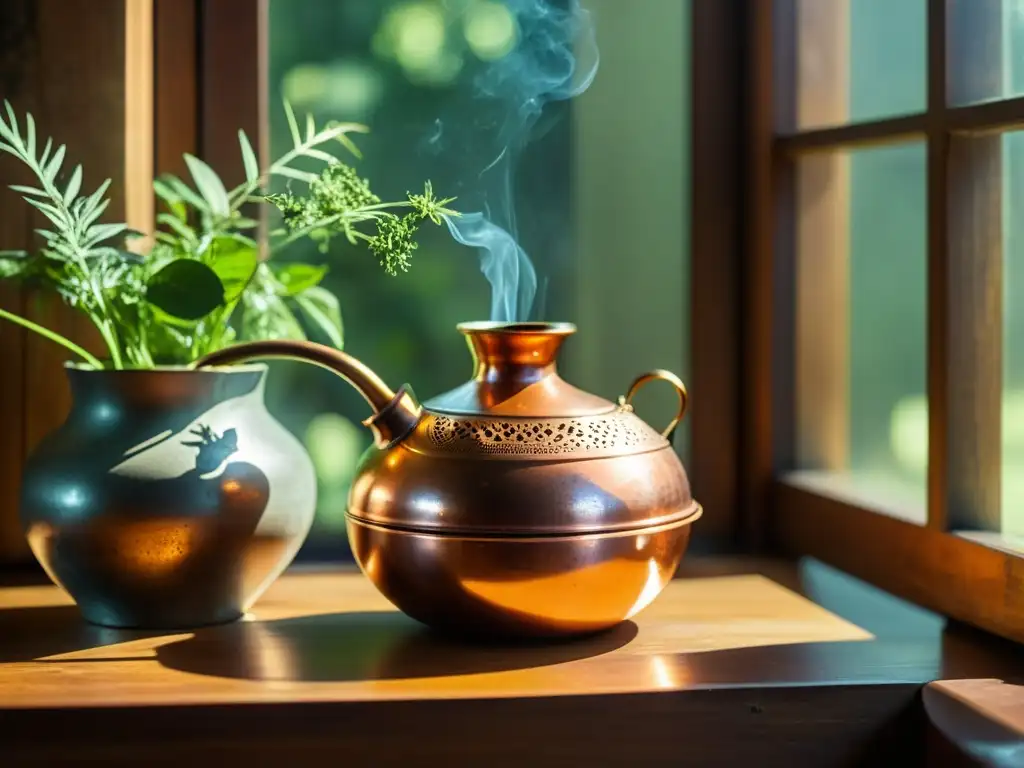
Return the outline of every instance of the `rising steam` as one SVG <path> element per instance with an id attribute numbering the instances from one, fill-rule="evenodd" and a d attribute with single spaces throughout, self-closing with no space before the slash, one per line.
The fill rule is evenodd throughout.
<path id="1" fill-rule="evenodd" d="M 480 249 L 481 268 L 492 287 L 491 319 L 498 321 L 527 320 L 537 291 L 537 277 L 530 259 L 518 243 L 514 206 L 514 173 L 520 156 L 531 137 L 531 132 L 547 103 L 568 99 L 581 93 L 592 83 L 598 67 L 597 45 L 590 14 L 575 0 L 505 0 L 517 26 L 517 44 L 511 52 L 488 65 L 474 80 L 475 95 L 497 110 L 490 124 L 500 150 L 480 171 L 477 179 L 483 210 L 446 220 L 451 234 L 460 243 Z M 430 142 L 441 136 L 442 124 L 436 122 Z"/>

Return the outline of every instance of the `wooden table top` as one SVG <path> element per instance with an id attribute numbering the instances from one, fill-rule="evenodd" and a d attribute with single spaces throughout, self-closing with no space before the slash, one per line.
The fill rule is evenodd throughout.
<path id="1" fill-rule="evenodd" d="M 614 631 L 578 641 L 527 645 L 469 645 L 439 638 L 397 612 L 357 572 L 293 571 L 275 583 L 245 620 L 230 625 L 177 633 L 132 632 L 87 626 L 64 594 L 53 586 L 0 587 L 0 764 L 8 766 L 53 766 L 94 759 L 105 765 L 318 765 L 339 757 L 369 758 L 368 765 L 680 765 L 758 765 L 888 764 L 922 740 L 921 690 L 931 680 L 956 677 L 985 678 L 1024 668 L 1018 648 L 991 641 L 860 585 L 827 568 L 694 558 L 651 607 Z"/>
<path id="2" fill-rule="evenodd" d="M 691 662 L 700 654 L 771 646 L 869 640 L 873 636 L 763 576 L 753 574 L 673 581 L 658 600 L 637 618 L 608 633 L 582 640 L 523 646 L 464 645 L 439 638 L 395 610 L 360 574 L 311 573 L 287 575 L 274 584 L 243 622 L 191 632 L 135 632 L 82 625 L 65 594 L 51 585 L 0 589 L 0 708 L 39 708 L 76 706 L 186 704 L 257 702 L 518 697 L 660 691 L 712 685 Z"/>

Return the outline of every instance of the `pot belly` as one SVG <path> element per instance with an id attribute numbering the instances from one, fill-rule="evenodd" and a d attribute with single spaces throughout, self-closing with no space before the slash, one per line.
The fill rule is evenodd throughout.
<path id="1" fill-rule="evenodd" d="M 498 538 L 450 536 L 386 528 L 348 517 L 349 539 L 360 567 L 388 599 L 404 612 L 428 625 L 465 634 L 535 637 L 582 634 L 606 629 L 632 617 L 654 600 L 674 573 L 689 540 L 690 524 L 698 515 L 667 525 L 616 533 L 528 538 Z"/>
<path id="2" fill-rule="evenodd" d="M 182 473 L 175 462 L 181 440 L 162 442 L 166 455 L 154 457 L 131 472 L 109 471 L 105 462 L 93 467 L 86 458 L 91 442 L 53 439 L 63 453 L 43 451 L 34 457 L 26 473 L 22 496 L 22 518 L 31 549 L 50 577 L 72 595 L 87 621 L 106 626 L 162 629 L 185 628 L 237 620 L 291 561 L 309 530 L 315 510 L 315 473 L 305 450 L 285 429 L 259 412 L 237 423 L 238 448 L 218 466 L 197 466 Z"/>
<path id="3" fill-rule="evenodd" d="M 71 593 L 87 621 L 106 626 L 160 629 L 192 627 L 237 620 L 256 597 L 259 588 L 296 547 L 294 536 L 258 535 L 213 521 L 190 518 L 166 518 L 129 522 L 113 516 L 108 520 L 58 526 L 45 522 L 30 524 L 27 534 L 31 548 L 52 579 Z"/>

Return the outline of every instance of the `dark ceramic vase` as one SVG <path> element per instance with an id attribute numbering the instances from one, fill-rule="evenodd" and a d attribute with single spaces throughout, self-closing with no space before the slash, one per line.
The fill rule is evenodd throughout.
<path id="1" fill-rule="evenodd" d="M 73 596 L 86 620 L 100 625 L 141 628 L 185 628 L 237 620 L 291 561 L 307 535 L 315 510 L 316 484 L 313 465 L 301 443 L 268 413 L 263 400 L 266 366 L 254 365 L 227 369 L 98 371 L 67 367 L 74 402 L 67 421 L 43 441 L 27 463 L 22 490 L 22 519 L 32 550 L 51 578 Z"/>

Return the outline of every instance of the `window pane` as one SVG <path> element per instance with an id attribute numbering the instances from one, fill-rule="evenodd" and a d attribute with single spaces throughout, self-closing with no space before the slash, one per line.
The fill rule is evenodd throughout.
<path id="1" fill-rule="evenodd" d="M 927 457 L 926 338 L 926 151 L 921 143 L 809 156 L 799 165 L 796 241 L 798 245 L 796 330 L 797 342 L 796 393 L 799 478 L 917 522 L 924 523 Z"/>
<path id="2" fill-rule="evenodd" d="M 1003 136 L 1003 238 L 1004 276 L 1003 304 L 1004 322 L 1003 352 L 1002 455 L 1002 528 L 1005 533 L 1017 538 L 1017 544 L 1024 543 L 1024 348 L 1024 238 L 1024 228 L 1021 217 L 1015 214 L 1024 206 L 1024 133 L 1014 132 Z"/>
<path id="3" fill-rule="evenodd" d="M 779 33 L 779 89 L 782 118 L 781 131 L 832 126 L 919 112 L 926 108 L 926 0 L 777 0 Z M 791 70 L 786 61 L 794 61 Z"/>
<path id="4" fill-rule="evenodd" d="M 948 97 L 951 104 L 958 105 L 1015 96 L 1024 93 L 1024 0 L 948 0 Z"/>
<path id="5" fill-rule="evenodd" d="M 560 370 L 572 383 L 613 400 L 638 372 L 659 366 L 686 373 L 688 226 L 688 207 L 689 3 L 586 0 L 595 22 L 601 66 L 591 87 L 579 97 L 547 103 L 514 164 L 494 129 L 525 105 L 481 96 L 478 78 L 519 44 L 506 5 L 496 0 L 270 0 L 271 155 L 278 156 L 290 147 L 289 128 L 279 104 L 285 96 L 301 116 L 367 123 L 372 133 L 356 138 L 365 158 L 355 164 L 384 199 L 398 199 L 430 177 L 438 194 L 459 196 L 453 207 L 473 212 L 483 199 L 479 182 L 508 169 L 519 241 L 537 269 L 537 296 L 531 319 L 576 321 L 580 331 L 566 345 Z M 458 385 L 471 376 L 469 354 L 454 324 L 491 317 L 491 291 L 475 250 L 456 243 L 442 227 L 426 229 L 408 274 L 386 276 L 368 251 L 332 240 L 325 286 L 338 294 L 346 330 L 346 350 L 371 366 L 394 387 L 408 380 L 422 400 Z M 311 367 L 275 363 L 268 386 L 269 405 L 307 444 L 318 467 L 320 500 L 317 520 L 304 553 L 307 557 L 347 557 L 343 516 L 355 462 L 371 440 L 359 423 L 367 414 L 365 403 L 345 383 Z M 672 392 L 653 387 L 639 398 L 638 412 L 656 424 L 667 423 L 674 409 Z M 299 262 L 322 259 L 314 246 L 298 242 L 286 256 Z M 492 198 L 487 201 L 495 215 L 503 215 Z M 552 7 L 568 7 L 566 0 L 552 0 Z M 684 428 L 676 442 L 685 446 Z"/>

